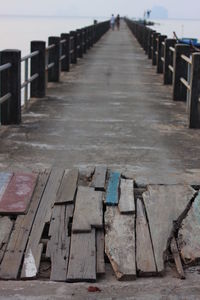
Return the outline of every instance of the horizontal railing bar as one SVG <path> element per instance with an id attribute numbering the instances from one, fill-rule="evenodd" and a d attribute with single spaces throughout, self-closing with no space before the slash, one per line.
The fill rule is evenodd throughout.
<path id="1" fill-rule="evenodd" d="M 39 77 L 39 74 L 35 73 L 37 74 L 35 74 L 32 76 L 26 81 L 21 84 L 21 89 L 25 87 L 30 83 L 34 81 L 35 79 Z"/>
<path id="2" fill-rule="evenodd" d="M 72 36 L 70 36 L 70 40 L 73 40 L 75 38 Z"/>
<path id="3" fill-rule="evenodd" d="M 161 59 L 164 63 L 165 61 L 164 57 L 161 57 Z"/>
<path id="4" fill-rule="evenodd" d="M 30 54 L 25 56 L 21 58 L 21 62 L 23 62 L 33 57 L 38 55 L 39 53 L 39 51 L 35 51 L 31 53 Z"/>
<path id="5" fill-rule="evenodd" d="M 165 42 L 162 42 L 162 45 L 165 46 Z"/>
<path id="6" fill-rule="evenodd" d="M 173 73 L 174 72 L 174 68 L 170 65 L 168 67 L 171 72 Z"/>
<path id="7" fill-rule="evenodd" d="M 192 62 L 190 58 L 185 55 L 181 55 L 181 58 L 189 64 L 192 64 Z"/>
<path id="8" fill-rule="evenodd" d="M 70 54 L 74 53 L 74 50 L 70 50 Z"/>
<path id="9" fill-rule="evenodd" d="M 66 55 L 63 55 L 60 57 L 60 61 L 64 60 L 66 57 Z"/>
<path id="10" fill-rule="evenodd" d="M 66 42 L 66 39 L 64 39 L 59 42 L 62 44 Z"/>
<path id="11" fill-rule="evenodd" d="M 12 94 L 11 96 L 11 93 L 7 93 L 7 94 L 1 97 L 0 100 L 0 104 L 4 103 L 6 101 L 11 98 Z"/>
<path id="12" fill-rule="evenodd" d="M 55 44 L 51 44 L 53 45 L 49 45 L 46 49 L 46 51 L 47 51 L 55 47 Z"/>
<path id="13" fill-rule="evenodd" d="M 173 47 L 169 47 L 170 51 L 175 52 L 175 48 Z"/>
<path id="14" fill-rule="evenodd" d="M 80 45 L 79 46 L 78 44 L 77 49 L 80 49 Z"/>
<path id="15" fill-rule="evenodd" d="M 158 51 L 155 51 L 155 54 L 158 55 Z"/>
<path id="16" fill-rule="evenodd" d="M 191 90 L 191 88 L 189 84 L 184 78 L 180 78 L 180 80 L 188 90 Z"/>
<path id="17" fill-rule="evenodd" d="M 49 64 L 48 65 L 46 69 L 47 70 L 52 69 L 50 68 L 54 67 L 55 63 L 54 62 Z"/>
<path id="18" fill-rule="evenodd" d="M 0 66 L 0 72 L 8 69 L 13 65 L 11 63 L 7 63 L 5 64 Z"/>

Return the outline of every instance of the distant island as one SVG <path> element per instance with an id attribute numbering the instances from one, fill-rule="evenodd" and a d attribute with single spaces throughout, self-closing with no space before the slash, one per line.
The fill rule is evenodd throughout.
<path id="1" fill-rule="evenodd" d="M 168 11 L 165 7 L 161 6 L 153 6 L 151 10 L 151 19 L 167 19 L 168 17 Z"/>

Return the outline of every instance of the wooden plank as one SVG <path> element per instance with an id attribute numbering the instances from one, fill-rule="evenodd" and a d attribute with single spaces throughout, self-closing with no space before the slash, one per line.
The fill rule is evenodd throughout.
<path id="1" fill-rule="evenodd" d="M 73 205 L 56 205 L 53 209 L 52 218 L 51 220 L 49 234 L 50 232 L 50 239 L 47 245 L 47 252 L 51 260 L 51 271 L 50 280 L 55 281 L 66 281 L 69 255 L 70 245 L 70 238 L 68 234 L 68 225 L 70 217 L 72 217 L 73 213 Z"/>
<path id="2" fill-rule="evenodd" d="M 156 267 L 151 239 L 150 235 L 149 228 L 143 204 L 141 200 L 137 198 L 137 206 L 136 227 L 136 259 L 138 274 L 142 276 L 151 275 L 156 273 Z"/>
<path id="3" fill-rule="evenodd" d="M 200 192 L 197 197 L 195 199 L 186 217 L 182 222 L 180 229 L 179 228 L 177 243 L 178 241 L 178 247 L 180 250 L 181 256 L 183 260 L 186 264 L 190 263 L 194 263 L 195 261 L 199 261 L 200 257 L 200 234 L 199 236 L 200 228 Z"/>
<path id="4" fill-rule="evenodd" d="M 105 251 L 112 265 L 114 271 L 118 280 L 122 280 L 135 279 L 136 277 L 135 251 L 135 215 L 124 215 L 119 213 L 118 207 L 107 207 L 105 214 L 105 226 L 106 230 L 105 241 Z"/>
<path id="5" fill-rule="evenodd" d="M 121 214 L 131 214 L 135 213 L 135 209 L 134 190 L 134 184 L 133 180 L 131 180 L 121 179 L 120 186 L 120 198 L 118 206 Z"/>
<path id="6" fill-rule="evenodd" d="M 104 166 L 99 166 L 95 168 L 95 172 L 93 180 L 92 186 L 94 186 L 95 190 L 98 191 L 105 191 L 105 184 L 107 172 L 107 168 Z"/>
<path id="7" fill-rule="evenodd" d="M 30 207 L 27 214 L 18 216 L 16 220 L 15 225 L 13 230 L 7 247 L 6 252 L 3 258 L 0 269 L 0 278 L 5 279 L 17 279 L 18 277 L 25 249 L 28 239 L 32 226 L 39 204 L 47 182 L 49 176 L 49 172 L 45 172 L 39 175 L 38 183 L 34 192 Z"/>
<path id="8" fill-rule="evenodd" d="M 105 274 L 105 262 L 104 258 L 105 246 L 105 242 L 104 231 L 102 230 L 96 230 L 96 237 L 97 255 L 97 274 L 100 275 Z"/>
<path id="9" fill-rule="evenodd" d="M 72 169 L 74 170 L 67 171 L 66 170 L 64 175 L 60 186 L 55 204 L 70 204 L 74 202 L 77 186 L 78 181 L 79 173 L 78 169 Z"/>
<path id="10" fill-rule="evenodd" d="M 181 260 L 179 251 L 177 245 L 175 238 L 173 236 L 170 246 L 171 250 L 176 266 L 178 274 L 180 278 L 181 279 L 185 279 L 185 276 Z"/>
<path id="11" fill-rule="evenodd" d="M 164 271 L 164 259 L 163 259 L 167 246 L 168 241 L 173 227 L 173 221 L 176 221 L 186 207 L 188 203 L 195 193 L 195 192 L 190 186 L 184 185 L 152 185 L 148 187 L 147 192 L 143 193 L 143 197 L 148 217 L 155 257 L 157 268 L 157 270 L 159 273 Z"/>
<path id="12" fill-rule="evenodd" d="M 72 234 L 71 241 L 70 256 L 67 277 L 67 281 L 71 282 L 84 281 L 92 282 L 96 281 L 96 256 L 95 229 L 91 229 L 93 230 L 89 233 Z"/>
<path id="13" fill-rule="evenodd" d="M 52 169 L 48 182 L 40 203 L 34 222 L 30 235 L 28 243 L 25 254 L 24 261 L 22 269 L 21 278 L 34 278 L 37 276 L 40 264 L 41 257 L 43 245 L 40 242 L 42 235 L 44 229 L 45 223 L 50 222 L 52 206 L 53 206 L 56 199 L 58 189 L 61 183 L 64 172 L 64 170 L 57 168 Z"/>
<path id="14" fill-rule="evenodd" d="M 0 200 L 0 214 L 25 214 L 30 204 L 31 199 L 37 182 L 37 175 L 32 173 L 31 174 L 21 173 L 16 173 L 11 179 L 5 191 Z"/>
<path id="15" fill-rule="evenodd" d="M 110 175 L 107 189 L 106 200 L 106 205 L 118 205 L 119 197 L 119 189 L 120 177 L 120 173 L 116 172 L 110 172 Z"/>
<path id="16" fill-rule="evenodd" d="M 80 186 L 79 185 L 77 193 L 75 209 L 74 214 L 72 226 L 72 231 L 77 233 L 84 232 L 90 232 L 92 228 L 92 227 L 99 228 L 103 228 L 103 211 L 102 192 L 96 192 L 93 188 Z"/>
<path id="17" fill-rule="evenodd" d="M 0 217 L 0 264 L 2 260 L 6 249 L 13 226 L 13 221 L 8 217 Z"/>

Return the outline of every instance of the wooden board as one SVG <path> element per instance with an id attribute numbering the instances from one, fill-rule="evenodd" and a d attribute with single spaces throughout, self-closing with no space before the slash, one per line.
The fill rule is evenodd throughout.
<path id="1" fill-rule="evenodd" d="M 116 172 L 110 172 L 110 175 L 107 189 L 106 198 L 106 205 L 118 205 L 119 197 L 119 189 L 120 177 L 120 173 Z"/>
<path id="2" fill-rule="evenodd" d="M 30 203 L 36 184 L 37 180 L 37 175 L 32 173 L 30 174 L 22 173 L 18 173 L 13 175 L 5 191 L 0 200 L 0 214 L 4 214 L 8 215 L 13 214 L 24 214 L 26 213 Z"/>
<path id="3" fill-rule="evenodd" d="M 105 246 L 105 242 L 104 231 L 102 230 L 96 230 L 96 238 L 97 256 L 97 273 L 98 275 L 105 274 L 105 262 L 104 258 Z"/>
<path id="4" fill-rule="evenodd" d="M 11 221 L 9 217 L 0 217 L 0 265 L 2 260 L 8 243 L 9 239 L 13 226 L 13 221 Z"/>
<path id="5" fill-rule="evenodd" d="M 68 264 L 70 245 L 70 237 L 68 234 L 68 226 L 70 217 L 72 217 L 73 213 L 73 205 L 56 205 L 53 209 L 52 217 L 49 231 L 50 239 L 47 245 L 47 256 L 49 256 L 51 260 L 51 271 L 50 280 L 55 281 L 66 281 Z"/>
<path id="6" fill-rule="evenodd" d="M 150 235 L 149 228 L 145 213 L 144 207 L 142 201 L 139 199 L 137 199 L 137 206 L 136 227 L 136 259 L 138 274 L 142 276 L 143 275 L 151 275 L 156 273 L 156 267 L 151 239 Z"/>
<path id="7" fill-rule="evenodd" d="M 79 174 L 78 169 L 72 169 L 74 170 L 66 171 L 65 172 L 60 187 L 58 191 L 57 199 L 55 204 L 62 204 L 62 203 L 66 204 L 70 204 L 74 202 L 76 192 L 77 188 L 78 178 Z"/>
<path id="8" fill-rule="evenodd" d="M 83 281 L 94 282 L 96 279 L 96 256 L 95 229 L 91 229 L 93 230 L 89 233 L 86 233 L 72 234 L 71 240 L 70 255 L 68 270 L 67 277 L 67 281 L 72 282 Z"/>
<path id="9" fill-rule="evenodd" d="M 64 171 L 58 168 L 54 168 L 56 169 L 52 169 L 48 182 L 40 203 L 34 222 L 29 239 L 25 254 L 22 270 L 21 278 L 34 278 L 37 276 L 40 264 L 41 257 L 43 246 L 40 242 L 42 235 L 44 229 L 45 223 L 50 222 L 52 212 L 52 208 L 56 199 L 58 189 L 61 183 Z"/>
<path id="10" fill-rule="evenodd" d="M 135 215 L 123 215 L 119 213 L 118 207 L 107 207 L 105 214 L 105 226 L 106 230 L 105 241 L 105 251 L 112 265 L 114 271 L 118 280 L 136 279 L 135 249 Z"/>
<path id="11" fill-rule="evenodd" d="M 12 173 L 8 173 L 0 172 L 0 199 L 1 199 L 8 185 L 14 174 Z"/>
<path id="12" fill-rule="evenodd" d="M 48 179 L 49 174 L 50 173 L 46 172 L 39 175 L 38 183 L 34 192 L 30 207 L 26 216 L 21 215 L 17 217 L 14 228 L 11 235 L 7 248 L 6 252 L 3 258 L 0 269 L 0 278 L 5 279 L 17 279 L 18 277 L 22 261 L 25 249 L 33 223 L 38 207 Z"/>
<path id="13" fill-rule="evenodd" d="M 102 192 L 96 192 L 93 188 L 80 186 L 79 185 L 77 193 L 75 209 L 74 214 L 72 227 L 72 231 L 77 233 L 84 232 L 90 232 L 92 228 L 92 227 L 99 228 L 103 228 L 103 209 L 102 196 Z"/>
<path id="14" fill-rule="evenodd" d="M 146 209 L 149 222 L 154 251 L 157 268 L 158 272 L 164 272 L 164 254 L 167 247 L 168 240 L 170 236 L 173 226 L 173 221 L 177 220 L 186 207 L 188 203 L 195 193 L 195 192 L 190 186 L 184 185 L 153 185 L 148 187 L 148 192 L 143 193 L 143 197 Z"/>
<path id="15" fill-rule="evenodd" d="M 95 189 L 97 191 L 105 191 L 105 183 L 107 171 L 107 168 L 104 166 L 99 166 L 95 168 L 95 172 L 93 181 L 92 185 Z"/>
<path id="16" fill-rule="evenodd" d="M 183 221 L 181 225 L 181 227 L 178 234 L 178 241 L 177 239 L 179 249 L 180 249 L 181 256 L 183 260 L 186 264 L 200 259 L 200 192 L 197 197 L 195 199 L 186 217 Z"/>
<path id="17" fill-rule="evenodd" d="M 120 198 L 118 206 L 119 207 L 120 213 L 124 214 L 135 213 L 135 209 L 134 190 L 134 184 L 133 180 L 123 179 L 121 179 L 120 186 Z"/>

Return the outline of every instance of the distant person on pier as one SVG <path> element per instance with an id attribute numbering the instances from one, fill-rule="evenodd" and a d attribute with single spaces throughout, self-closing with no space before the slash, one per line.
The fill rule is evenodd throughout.
<path id="1" fill-rule="evenodd" d="M 112 30 L 114 31 L 115 25 L 115 18 L 113 13 L 110 20 L 110 25 Z"/>
<path id="2" fill-rule="evenodd" d="M 117 29 L 120 30 L 120 15 L 118 14 L 116 18 L 116 21 Z"/>

